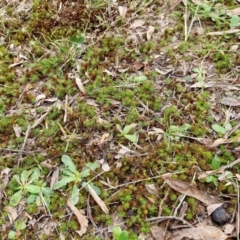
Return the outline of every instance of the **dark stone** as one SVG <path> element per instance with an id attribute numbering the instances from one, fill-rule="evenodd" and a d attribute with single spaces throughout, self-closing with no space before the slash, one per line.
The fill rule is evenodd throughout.
<path id="1" fill-rule="evenodd" d="M 215 210 L 211 215 L 212 221 L 217 224 L 219 225 L 223 225 L 227 223 L 230 219 L 229 215 L 228 214 L 225 209 L 221 206 Z"/>

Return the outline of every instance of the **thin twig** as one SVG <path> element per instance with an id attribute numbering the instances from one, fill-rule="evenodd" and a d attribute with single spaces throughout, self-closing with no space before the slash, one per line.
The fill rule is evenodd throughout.
<path id="1" fill-rule="evenodd" d="M 196 9 L 193 17 L 190 24 L 188 31 L 187 32 L 186 30 L 187 34 L 185 37 L 185 41 L 187 41 L 191 31 L 193 24 L 195 20 L 196 15 L 198 11 L 199 7 L 201 3 L 201 1 L 199 1 L 199 2 Z M 187 21 L 187 16 L 185 16 L 186 20 L 185 18 L 185 22 Z M 187 23 L 184 24 L 186 25 L 185 28 L 186 26 L 187 28 Z M 186 9 L 187 7 L 187 2 L 186 4 Z"/>
<path id="2" fill-rule="evenodd" d="M 31 130 L 31 126 L 32 125 L 28 124 L 28 127 L 26 132 L 25 135 L 24 141 L 20 152 L 19 153 L 18 162 L 18 166 L 19 168 L 20 160 L 21 162 L 23 152 L 25 147 L 27 143 L 28 138 Z"/>
<path id="3" fill-rule="evenodd" d="M 52 106 L 50 106 L 46 111 L 40 118 L 36 120 L 32 127 L 33 128 L 37 127 L 45 118 L 50 112 L 52 110 Z"/>
<path id="4" fill-rule="evenodd" d="M 240 226 L 239 227 L 240 221 L 239 221 L 240 219 L 240 213 L 239 202 L 240 198 L 239 193 L 239 186 L 238 181 L 236 181 L 237 187 L 237 211 L 236 224 L 237 238 L 237 240 L 239 240 L 239 236 Z"/>
<path id="5" fill-rule="evenodd" d="M 146 181 L 154 179 L 161 178 L 162 176 L 163 175 L 158 175 L 160 176 L 151 177 L 143 179 L 141 179 L 134 181 L 122 184 L 112 187 L 111 187 L 107 189 L 106 188 L 106 192 L 108 190 L 115 189 L 121 187 L 126 186 L 130 184 L 134 184 L 139 182 Z M 180 171 L 180 172 L 171 173 L 174 174 L 182 173 L 184 171 Z"/>
<path id="6" fill-rule="evenodd" d="M 163 216 L 165 217 L 159 216 L 161 217 L 157 217 L 149 218 L 144 221 L 149 222 L 154 221 L 152 222 L 156 223 L 168 220 L 175 220 L 180 221 L 192 228 L 196 228 L 194 226 L 187 221 L 182 218 L 173 216 Z"/>
<path id="7" fill-rule="evenodd" d="M 96 230 L 96 232 L 99 232 L 100 238 L 104 240 L 105 239 L 103 235 L 102 234 L 102 229 L 100 232 L 100 230 L 97 226 L 92 217 L 92 214 L 90 205 L 89 201 L 89 197 L 88 195 L 87 202 L 87 214 L 88 218 L 92 224 L 93 226 Z"/>
<path id="8" fill-rule="evenodd" d="M 0 151 L 6 151 L 19 153 L 23 152 L 21 153 L 29 153 L 42 152 L 43 150 L 28 151 L 15 149 L 5 148 L 0 148 Z"/>

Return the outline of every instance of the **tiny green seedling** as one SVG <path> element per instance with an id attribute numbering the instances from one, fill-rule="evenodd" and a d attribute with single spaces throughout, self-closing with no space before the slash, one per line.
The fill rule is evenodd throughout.
<path id="1" fill-rule="evenodd" d="M 121 134 L 123 136 L 132 142 L 136 142 L 138 141 L 138 137 L 133 133 L 130 133 L 136 128 L 137 124 L 133 123 L 129 125 L 127 125 L 122 129 L 120 125 L 118 123 L 116 126 L 118 130 Z"/>
<path id="2" fill-rule="evenodd" d="M 70 39 L 70 46 L 78 47 L 79 45 L 83 44 L 84 40 L 85 40 L 84 37 L 71 36 Z"/>
<path id="3" fill-rule="evenodd" d="M 219 185 L 218 180 L 219 174 L 215 174 L 213 175 L 207 176 L 206 178 L 206 182 L 209 183 L 214 183 L 215 186 L 218 186 Z M 221 159 L 217 156 L 215 156 L 212 161 L 211 164 L 212 169 L 215 170 L 219 169 L 221 165 Z"/>
<path id="4" fill-rule="evenodd" d="M 166 137 L 170 140 L 176 141 L 180 141 L 179 140 L 181 136 L 186 134 L 187 132 L 191 127 L 191 125 L 186 123 L 181 126 L 179 126 L 171 125 L 168 130 L 166 135 L 167 135 Z"/>
<path id="5" fill-rule="evenodd" d="M 206 182 L 209 183 L 211 182 L 212 183 L 216 186 L 220 185 L 219 184 L 219 176 L 222 174 L 218 173 L 215 173 L 217 174 L 207 176 L 206 178 Z M 221 158 L 220 158 L 217 156 L 216 156 L 212 159 L 211 166 L 214 171 L 215 171 L 219 169 L 220 169 L 221 165 L 222 161 L 221 163 Z M 224 171 L 225 179 L 228 179 L 233 177 L 233 173 L 229 171 Z"/>
<path id="6" fill-rule="evenodd" d="M 50 201 L 50 197 L 53 195 L 53 191 L 48 187 L 47 188 L 46 183 L 41 180 L 39 180 L 40 175 L 40 171 L 38 168 L 34 168 L 30 170 L 25 170 L 19 175 L 14 175 L 13 178 L 17 181 L 18 185 L 16 188 L 17 192 L 10 197 L 10 206 L 17 206 L 21 200 L 24 196 L 27 196 L 26 204 L 27 203 L 29 204 L 35 202 L 39 206 L 41 203 L 46 206 L 48 205 Z"/>
<path id="7" fill-rule="evenodd" d="M 196 76 L 197 81 L 202 82 L 205 80 L 205 76 L 206 72 L 202 69 L 204 68 L 198 67 L 200 68 L 193 68 L 193 72 L 197 73 L 197 78 Z"/>
<path id="8" fill-rule="evenodd" d="M 78 171 L 75 164 L 73 162 L 71 158 L 67 155 L 63 155 L 61 159 L 64 165 L 64 167 L 62 171 L 62 177 L 59 181 L 55 183 L 53 188 L 54 190 L 59 189 L 65 186 L 69 183 L 73 182 L 74 183 L 71 194 L 70 201 L 75 205 L 78 203 L 79 199 L 78 192 L 79 194 L 79 183 L 81 183 L 82 187 L 84 187 L 88 189 L 85 181 L 83 181 L 84 178 L 90 175 L 90 170 L 93 171 L 97 169 L 100 165 L 98 162 L 88 163 L 86 165 L 82 170 L 81 172 Z M 101 190 L 92 183 L 88 183 L 94 190 L 98 195 L 100 194 Z"/>
<path id="9" fill-rule="evenodd" d="M 114 227 L 113 230 L 113 236 L 115 240 L 126 240 L 130 239 L 128 237 L 128 233 L 126 231 L 122 231 L 122 229 L 118 226 L 116 227 Z"/>
<path id="10" fill-rule="evenodd" d="M 197 13 L 198 17 L 203 18 L 209 18 L 214 22 L 224 22 L 228 24 L 231 28 L 238 27 L 240 23 L 240 17 L 236 15 L 230 15 L 226 9 L 224 9 L 223 5 L 220 3 L 215 4 L 215 6 L 212 2 L 211 5 L 208 4 L 204 2 L 201 2 L 199 6 L 197 6 L 194 4 L 190 4 L 190 10 L 194 13 L 195 13 L 197 9 Z"/>
<path id="11" fill-rule="evenodd" d="M 228 122 L 225 122 L 223 126 L 222 126 L 218 124 L 214 124 L 212 125 L 212 129 L 216 132 L 222 135 L 223 135 L 228 131 L 232 129 L 232 125 Z"/>
<path id="12" fill-rule="evenodd" d="M 131 76 L 129 79 L 130 81 L 135 83 L 139 83 L 143 82 L 147 80 L 147 77 L 145 75 L 142 75 L 138 76 Z"/>
<path id="13" fill-rule="evenodd" d="M 8 234 L 8 239 L 16 239 L 17 232 L 18 232 L 25 229 L 26 227 L 26 220 L 16 220 L 13 225 L 14 226 L 14 230 L 10 230 Z"/>

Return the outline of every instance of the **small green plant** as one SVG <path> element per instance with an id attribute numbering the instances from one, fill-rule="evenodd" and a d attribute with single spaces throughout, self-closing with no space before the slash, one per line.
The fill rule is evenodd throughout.
<path id="1" fill-rule="evenodd" d="M 84 37 L 71 36 L 70 39 L 70 46 L 78 47 L 79 45 L 83 44 L 84 40 L 85 40 Z"/>
<path id="2" fill-rule="evenodd" d="M 212 129 L 216 132 L 222 135 L 223 135 L 228 131 L 232 129 L 232 125 L 228 122 L 225 122 L 223 126 L 222 126 L 218 124 L 214 124 L 212 125 Z"/>
<path id="3" fill-rule="evenodd" d="M 13 225 L 14 229 L 15 230 L 10 230 L 8 234 L 8 239 L 16 239 L 16 236 L 18 232 L 25 229 L 26 227 L 26 220 L 16 220 Z"/>
<path id="4" fill-rule="evenodd" d="M 209 4 L 205 2 L 203 2 L 198 6 L 191 4 L 189 6 L 190 9 L 193 14 L 196 13 L 197 13 L 198 16 L 203 19 L 210 19 L 214 22 L 218 24 L 218 26 L 223 25 L 223 23 L 225 23 L 229 25 L 232 28 L 239 26 L 240 22 L 240 20 L 239 16 L 235 15 L 229 16 L 229 14 L 227 14 L 227 11 L 221 3 L 218 3 L 214 5 L 214 3 Z"/>
<path id="5" fill-rule="evenodd" d="M 211 166 L 213 170 L 215 170 L 219 169 L 221 165 L 221 159 L 217 156 L 216 156 L 212 159 Z M 218 186 L 219 184 L 218 180 L 219 174 L 214 174 L 216 175 L 211 175 L 206 177 L 206 182 L 208 183 L 212 183 L 210 182 L 214 183 L 215 186 Z"/>
<path id="6" fill-rule="evenodd" d="M 53 189 L 55 190 L 63 187 L 72 182 L 74 183 L 71 194 L 70 201 L 75 205 L 78 203 L 79 199 L 79 194 L 78 194 L 80 190 L 79 187 L 79 183 L 81 183 L 82 187 L 86 187 L 87 189 L 87 182 L 83 181 L 83 179 L 90 175 L 90 170 L 94 171 L 95 170 L 100 166 L 98 162 L 88 163 L 86 165 L 82 170 L 81 172 L 78 171 L 75 164 L 73 162 L 71 158 L 67 155 L 63 155 L 61 159 L 64 165 L 64 167 L 62 171 L 62 177 L 59 181 L 55 183 Z M 92 183 L 88 183 L 94 190 L 98 195 L 100 194 L 101 190 Z"/>
<path id="7" fill-rule="evenodd" d="M 130 239 L 128 237 L 128 233 L 126 231 L 122 231 L 121 227 L 117 226 L 113 228 L 113 236 L 115 240 L 126 240 Z"/>
<path id="8" fill-rule="evenodd" d="M 137 124 L 133 123 L 129 125 L 127 125 L 122 129 L 120 125 L 118 123 L 116 126 L 118 130 L 121 134 L 123 136 L 132 142 L 136 142 L 138 141 L 138 137 L 133 133 L 130 133 L 136 128 Z"/>
<path id="9" fill-rule="evenodd" d="M 191 125 L 186 123 L 181 126 L 179 126 L 171 125 L 168 130 L 166 134 L 167 139 L 175 141 L 178 141 L 180 139 L 181 135 L 185 135 L 187 132 L 191 127 Z"/>
<path id="10" fill-rule="evenodd" d="M 19 175 L 17 174 L 13 176 L 13 178 L 17 183 L 17 187 L 14 189 L 18 191 L 10 197 L 10 206 L 17 206 L 21 200 L 24 196 L 28 196 L 26 202 L 29 204 L 35 202 L 38 206 L 42 203 L 45 207 L 46 206 L 50 203 L 50 198 L 53 194 L 53 192 L 50 188 L 46 186 L 46 183 L 39 179 L 40 175 L 40 171 L 39 168 L 34 168 L 30 170 L 25 170 Z"/>
<path id="11" fill-rule="evenodd" d="M 196 76 L 197 81 L 202 82 L 205 80 L 205 75 L 206 73 L 204 69 L 200 67 L 198 68 L 193 68 L 193 72 L 197 73 L 197 78 Z"/>

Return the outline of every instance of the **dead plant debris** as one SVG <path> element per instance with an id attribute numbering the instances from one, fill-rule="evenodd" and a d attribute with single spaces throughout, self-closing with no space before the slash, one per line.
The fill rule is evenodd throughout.
<path id="1" fill-rule="evenodd" d="M 239 56 L 238 50 L 240 17 L 238 1 L 197 1 L 117 0 L 111 1 L 97 0 L 71 1 L 5 0 L 0 2 L 0 169 L 1 239 L 79 239 L 140 239 L 224 239 L 239 238 L 239 142 L 240 137 Z"/>

